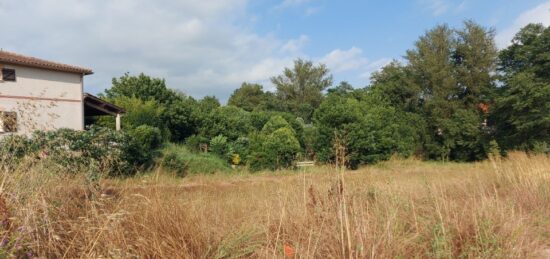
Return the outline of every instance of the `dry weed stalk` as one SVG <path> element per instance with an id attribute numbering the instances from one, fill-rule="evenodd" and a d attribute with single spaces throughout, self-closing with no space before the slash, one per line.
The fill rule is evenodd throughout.
<path id="1" fill-rule="evenodd" d="M 303 175 L 281 172 L 282 175 L 200 176 L 179 180 L 161 172 L 127 180 L 103 180 L 97 188 L 88 188 L 83 177 L 52 174 L 35 168 L 25 171 L 2 171 L 0 177 L 4 184 L 1 192 L 9 212 L 12 232 L 9 245 L 0 250 L 9 255 L 24 255 L 28 253 L 45 258 L 113 257 L 117 258 L 187 258 L 284 257 L 292 252 L 294 258 L 408 258 L 412 257 L 431 258 L 544 258 L 544 252 L 550 245 L 548 238 L 550 226 L 550 158 L 546 156 L 530 156 L 513 152 L 506 160 L 473 164 L 441 164 L 396 160 L 357 171 L 334 174 L 334 168 L 321 168 Z M 307 205 L 303 200 L 304 175 L 307 183 Z"/>

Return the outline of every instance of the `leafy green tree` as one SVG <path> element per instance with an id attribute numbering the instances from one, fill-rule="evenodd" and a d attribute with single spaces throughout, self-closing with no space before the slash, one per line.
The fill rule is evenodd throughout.
<path id="1" fill-rule="evenodd" d="M 299 141 L 297 140 L 293 131 L 287 127 L 282 127 L 268 135 L 260 133 L 252 133 L 250 136 L 250 154 L 248 157 L 248 164 L 251 170 L 256 171 L 264 169 L 276 170 L 277 169 L 287 168 L 291 166 L 297 155 L 301 150 Z"/>
<path id="2" fill-rule="evenodd" d="M 550 32 L 550 27 L 545 27 L 540 24 L 529 24 L 520 30 L 513 39 L 511 45 L 500 52 L 499 69 L 502 73 L 502 81 L 503 85 L 500 90 L 500 95 L 491 111 L 491 120 L 496 128 L 498 145 L 506 149 L 524 149 L 531 150 L 536 147 L 550 144 Z"/>
<path id="3" fill-rule="evenodd" d="M 314 110 L 319 106 L 323 98 L 323 91 L 329 87 L 332 83 L 332 78 L 327 67 L 322 64 L 315 66 L 311 61 L 307 61 L 300 59 L 295 60 L 293 68 L 285 68 L 282 75 L 271 78 L 272 83 L 277 87 L 277 96 L 284 104 L 285 110 L 293 113 L 302 118 L 307 122 L 311 121 Z"/>
<path id="4" fill-rule="evenodd" d="M 221 135 L 226 136 L 229 141 L 233 141 L 242 136 L 247 136 L 253 129 L 250 119 L 249 113 L 239 108 L 232 106 L 222 106 L 217 108 L 216 108 L 209 113 L 201 117 L 201 126 L 199 130 L 199 135 L 206 137 L 210 139 L 216 136 Z"/>
<path id="5" fill-rule="evenodd" d="M 376 98 L 380 98 L 392 106 L 405 111 L 418 112 L 422 104 L 421 101 L 421 87 L 415 83 L 409 67 L 401 65 L 398 61 L 394 61 L 385 66 L 379 71 L 372 74 L 371 79 L 371 85 L 369 89 Z"/>
<path id="6" fill-rule="evenodd" d="M 347 95 L 354 91 L 354 89 L 352 85 L 345 81 L 341 81 L 339 85 L 333 88 L 331 88 L 327 90 L 328 94 Z"/>
<path id="7" fill-rule="evenodd" d="M 211 112 L 221 106 L 221 105 L 218 99 L 214 96 L 204 96 L 198 103 L 199 109 L 200 109 L 202 113 L 207 113 Z"/>
<path id="8" fill-rule="evenodd" d="M 461 99 L 465 106 L 470 109 L 476 109 L 480 103 L 491 103 L 494 98 L 494 93 L 496 89 L 494 82 L 498 52 L 494 40 L 495 31 L 492 29 L 487 29 L 471 21 L 464 22 L 464 28 L 456 31 L 457 39 L 456 45 L 453 56 L 458 86 L 458 98 Z"/>
<path id="9" fill-rule="evenodd" d="M 171 133 L 172 141 L 177 142 L 183 142 L 188 137 L 197 133 L 200 127 L 201 119 L 197 101 L 190 97 L 181 97 L 166 107 L 162 116 Z"/>
<path id="10" fill-rule="evenodd" d="M 263 91 L 263 86 L 258 84 L 252 84 L 244 82 L 240 88 L 236 89 L 230 97 L 228 101 L 228 105 L 233 106 L 239 107 L 246 111 L 252 111 L 256 109 L 266 109 L 269 104 L 271 96 Z"/>
<path id="11" fill-rule="evenodd" d="M 171 90 L 167 88 L 164 79 L 157 78 L 153 78 L 142 73 L 137 76 L 132 76 L 128 73 L 125 74 L 119 78 L 113 78 L 111 88 L 105 90 L 105 96 L 109 99 L 113 99 L 121 97 L 135 97 L 144 100 L 156 100 L 157 102 L 165 104 L 170 103 L 177 98 L 175 91 Z"/>
<path id="12" fill-rule="evenodd" d="M 270 169 L 277 169 L 286 168 L 290 167 L 295 159 L 297 154 L 301 150 L 299 141 L 296 138 L 294 133 L 291 128 L 287 127 L 283 127 L 276 130 L 268 136 L 264 145 L 264 149 L 269 157 L 272 158 L 273 163 L 271 164 Z"/>
<path id="13" fill-rule="evenodd" d="M 165 124 L 163 119 L 164 107 L 159 105 L 155 100 L 142 100 L 136 97 L 120 96 L 116 98 L 108 100 L 118 106 L 123 108 L 127 111 L 122 117 L 122 126 L 123 130 L 130 130 L 142 125 L 147 125 L 158 128 L 161 130 L 165 139 L 169 138 L 170 134 Z M 99 118 L 96 124 L 110 128 L 114 128 L 115 119 L 111 116 L 104 116 Z"/>
<path id="14" fill-rule="evenodd" d="M 414 83 L 420 87 L 419 98 L 422 105 L 422 113 L 426 120 L 428 128 L 425 138 L 426 156 L 430 158 L 460 160 L 471 160 L 483 158 L 486 154 L 483 148 L 470 148 L 470 154 L 463 154 L 468 150 L 461 147 L 483 147 L 489 136 L 467 137 L 454 132 L 471 132 L 473 126 L 480 135 L 486 134 L 481 129 L 486 115 L 476 107 L 491 102 L 496 88 L 493 82 L 493 75 L 495 71 L 494 61 L 496 57 L 496 49 L 494 43 L 494 32 L 467 20 L 463 29 L 454 30 L 445 25 L 439 26 L 429 31 L 416 42 L 414 49 L 408 51 L 406 58 L 409 62 L 407 69 L 411 74 Z M 458 119 L 457 116 L 466 116 Z M 456 123 L 461 121 L 465 123 Z"/>
<path id="15" fill-rule="evenodd" d="M 380 103 L 357 100 L 356 98 L 337 95 L 329 95 L 323 102 L 315 114 L 315 124 L 318 128 L 318 136 L 316 145 L 317 157 L 322 161 L 330 162 L 334 157 L 333 150 L 334 141 L 338 138 L 347 149 L 350 168 L 355 168 L 361 164 L 372 163 L 387 159 L 394 154 L 399 154 L 406 157 L 414 153 L 421 140 L 421 134 L 413 125 L 422 123 L 422 119 L 411 113 L 407 113 Z"/>
<path id="16" fill-rule="evenodd" d="M 279 129 L 284 127 L 288 128 L 292 130 L 292 128 L 288 122 L 281 116 L 280 115 L 276 115 L 272 117 L 271 117 L 267 123 L 266 122 L 264 126 L 262 129 L 262 133 L 266 135 L 268 135 Z"/>

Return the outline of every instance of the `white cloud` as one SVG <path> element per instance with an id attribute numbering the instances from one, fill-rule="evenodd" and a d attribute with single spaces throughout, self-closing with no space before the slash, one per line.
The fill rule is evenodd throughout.
<path id="1" fill-rule="evenodd" d="M 546 26 L 550 26 L 550 1 L 541 4 L 532 9 L 526 11 L 520 14 L 514 21 L 511 26 L 503 30 L 497 34 L 495 39 L 496 43 L 499 48 L 504 48 L 510 45 L 511 41 L 515 35 L 521 28 L 530 23 L 541 23 Z"/>
<path id="2" fill-rule="evenodd" d="M 312 0 L 285 0 L 277 7 L 281 8 L 285 8 L 289 7 L 302 5 L 311 1 Z"/>
<path id="3" fill-rule="evenodd" d="M 354 72 L 354 75 L 358 73 L 358 77 L 361 81 L 370 79 L 370 75 L 384 66 L 390 63 L 391 59 L 387 58 L 383 58 L 371 61 L 363 55 L 363 50 L 357 47 L 352 47 L 347 50 L 336 49 L 319 59 L 320 63 L 326 64 L 329 69 L 333 72 L 339 74 L 339 73 Z"/>
<path id="4" fill-rule="evenodd" d="M 360 69 L 368 64 L 368 59 L 363 56 L 363 52 L 361 48 L 353 47 L 348 50 L 335 49 L 320 59 L 320 62 L 326 64 L 332 71 L 336 72 L 340 72 Z"/>
<path id="5" fill-rule="evenodd" d="M 290 53 L 296 53 L 300 52 L 305 45 L 309 42 L 309 37 L 306 35 L 301 35 L 299 38 L 290 40 L 281 47 L 281 52 Z"/>
<path id="6" fill-rule="evenodd" d="M 420 3 L 426 7 L 428 9 L 429 9 L 433 16 L 439 16 L 445 13 L 446 13 L 450 6 L 449 5 L 445 0 L 420 0 Z"/>
<path id="7" fill-rule="evenodd" d="M 308 37 L 303 35 L 296 39 L 281 39 L 272 35 L 259 35 L 240 25 L 249 21 L 250 17 L 246 12 L 247 0 L 205 0 L 201 1 L 187 0 L 94 0 L 84 1 L 62 0 L 26 0 L 14 1 L 0 0 L 0 23 L 9 25 L 4 27 L 5 36 L 0 37 L 0 46 L 11 51 L 61 62 L 89 67 L 96 71 L 94 75 L 86 77 L 85 83 L 87 91 L 98 92 L 110 86 L 111 78 L 120 76 L 127 71 L 134 74 L 143 72 L 152 76 L 166 78 L 168 85 L 198 97 L 214 93 L 223 100 L 243 81 L 267 81 L 269 77 L 280 73 L 284 67 L 292 64 L 292 60 L 301 53 L 301 49 L 308 41 Z"/>

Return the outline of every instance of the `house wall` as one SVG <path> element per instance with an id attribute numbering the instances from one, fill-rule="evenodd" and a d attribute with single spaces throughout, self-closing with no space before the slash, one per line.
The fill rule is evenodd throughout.
<path id="1" fill-rule="evenodd" d="M 8 111 L 17 112 L 18 129 L 17 134 L 29 134 L 36 130 L 50 130 L 62 128 L 68 128 L 78 130 L 83 130 L 84 124 L 83 89 L 83 75 L 79 74 L 5 64 L 0 64 L 1 67 L 15 69 L 16 73 L 16 82 L 0 81 L 0 111 Z"/>

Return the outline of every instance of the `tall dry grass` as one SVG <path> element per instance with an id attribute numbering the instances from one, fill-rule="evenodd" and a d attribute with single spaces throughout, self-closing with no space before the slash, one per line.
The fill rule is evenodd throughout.
<path id="1" fill-rule="evenodd" d="M 546 258 L 550 247 L 550 158 L 546 156 L 530 156 L 514 152 L 508 159 L 473 164 L 429 163 L 411 160 L 397 160 L 341 174 L 329 167 L 310 169 L 304 172 L 281 172 L 277 174 L 196 176 L 180 180 L 159 171 L 140 177 L 124 180 L 105 180 L 97 185 L 88 185 L 84 179 L 45 172 L 38 168 L 12 172 L 2 172 L 0 210 L 4 241 L 1 245 L 5 255 L 38 256 L 45 258 L 260 258 L 268 257 L 329 258 Z"/>

